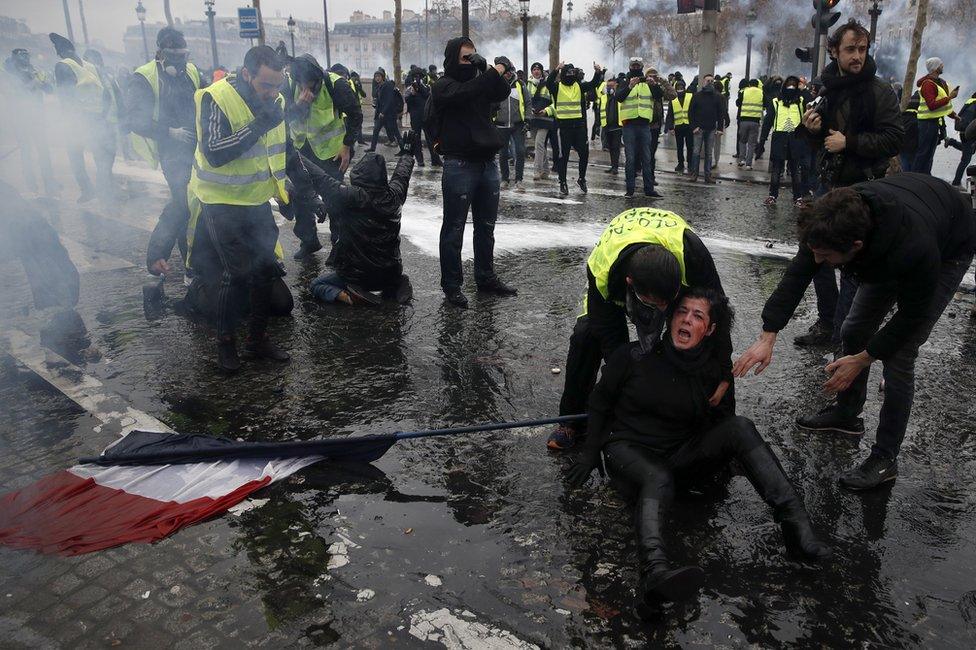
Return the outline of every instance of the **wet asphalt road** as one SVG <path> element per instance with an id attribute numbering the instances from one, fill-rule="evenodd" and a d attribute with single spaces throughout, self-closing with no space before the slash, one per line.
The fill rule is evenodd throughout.
<path id="1" fill-rule="evenodd" d="M 154 546 L 135 545 L 65 560 L 0 548 L 0 645 L 37 647 L 311 645 L 375 647 L 420 645 L 423 639 L 460 647 L 695 645 L 972 647 L 976 641 L 976 458 L 972 398 L 976 391 L 976 324 L 967 316 L 974 299 L 967 293 L 953 301 L 920 356 L 915 409 L 900 461 L 901 475 L 892 486 L 864 496 L 839 491 L 834 477 L 869 449 L 880 403 L 871 393 L 865 413 L 869 434 L 861 441 L 805 434 L 792 425 L 795 415 L 822 406 L 823 351 L 800 350 L 789 342 L 815 319 L 812 292 L 777 345 L 774 365 L 760 378 L 738 383 L 739 412 L 753 418 L 804 495 L 815 524 L 835 545 L 835 559 L 821 567 L 789 562 L 769 513 L 742 476 L 677 501 L 668 540 L 673 561 L 699 563 L 709 577 L 700 598 L 648 624 L 632 615 L 635 552 L 628 509 L 609 486 L 594 482 L 585 490 L 568 491 L 561 478 L 573 455 L 547 452 L 543 428 L 400 443 L 372 467 L 319 464 L 259 494 L 264 505 L 184 530 Z M 599 167 L 591 170 L 591 194 L 558 200 L 554 185 L 529 183 L 528 193 L 503 192 L 498 231 L 497 272 L 521 291 L 515 299 L 476 297 L 467 264 L 471 309 L 463 313 L 442 304 L 436 248 L 439 174 L 418 171 L 404 213 L 404 261 L 416 293 L 412 306 L 357 310 L 314 303 L 306 285 L 324 270 L 324 252 L 303 265 L 289 259 L 298 244 L 286 226 L 282 230 L 289 284 L 297 300 L 292 318 L 274 322 L 272 334 L 293 353 L 288 366 L 251 362 L 233 379 L 216 374 L 211 334 L 167 309 L 160 320 L 146 321 L 141 296 L 145 242 L 165 197 L 165 186 L 125 168 L 128 196 L 120 206 L 81 208 L 66 198 L 40 207 L 90 263 L 82 277 L 81 314 L 104 358 L 82 368 L 135 407 L 182 431 L 279 440 L 414 429 L 555 415 L 567 345 L 583 286 L 582 264 L 602 225 L 631 204 L 622 199 L 622 178 L 609 183 Z M 761 256 L 763 239 L 792 241 L 793 208 L 762 208 L 763 188 L 747 184 L 693 185 L 662 174 L 660 206 L 684 215 L 700 233 L 727 244 L 713 249 L 727 291 L 738 309 L 734 346 L 743 351 L 759 331 L 759 310 L 786 265 L 782 258 Z M 0 490 L 14 489 L 104 447 L 115 437 L 95 419 L 9 356 L 2 356 L 0 376 Z M 31 329 L 28 289 L 19 265 L 4 259 L 0 311 L 5 323 Z M 171 299 L 183 293 L 173 280 L 166 285 Z"/>

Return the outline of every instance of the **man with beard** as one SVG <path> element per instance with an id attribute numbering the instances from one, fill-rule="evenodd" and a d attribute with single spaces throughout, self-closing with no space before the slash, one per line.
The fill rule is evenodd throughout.
<path id="1" fill-rule="evenodd" d="M 833 60 L 821 73 L 823 99 L 818 106 L 812 106 L 804 113 L 801 131 L 818 151 L 817 168 L 822 193 L 835 188 L 884 177 L 890 158 L 899 153 L 904 135 L 901 116 L 896 96 L 890 85 L 876 76 L 877 66 L 868 53 L 870 35 L 863 25 L 853 19 L 836 29 L 827 42 Z M 794 339 L 798 345 L 820 345 L 839 342 L 840 330 L 856 289 L 853 279 L 842 275 L 839 292 L 834 270 L 829 264 L 820 266 L 814 279 L 818 306 L 818 318 L 807 334 Z"/>

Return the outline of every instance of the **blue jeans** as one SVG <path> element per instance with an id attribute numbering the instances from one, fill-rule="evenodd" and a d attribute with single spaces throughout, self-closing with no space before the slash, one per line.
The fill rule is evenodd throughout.
<path id="1" fill-rule="evenodd" d="M 347 288 L 347 283 L 341 279 L 337 273 L 327 273 L 314 279 L 310 284 L 310 290 L 314 297 L 324 302 L 330 303 L 336 301 L 339 294 Z"/>
<path id="2" fill-rule="evenodd" d="M 961 158 L 956 170 L 953 181 L 953 184 L 960 185 L 970 163 L 976 151 L 976 144 L 971 142 L 969 143 L 963 143 L 961 150 Z"/>
<path id="3" fill-rule="evenodd" d="M 944 261 L 939 272 L 938 280 L 923 322 L 895 353 L 882 361 L 885 390 L 875 442 L 872 452 L 892 459 L 896 458 L 906 431 L 914 396 L 914 368 L 919 348 L 924 343 L 958 288 L 973 258 L 969 255 L 962 259 Z M 899 287 L 897 282 L 882 283 L 864 283 L 858 288 L 848 317 L 843 326 L 842 335 L 843 354 L 856 354 L 863 350 L 882 324 L 898 297 Z M 843 415 L 854 417 L 860 414 L 866 399 L 869 369 L 864 368 L 848 389 L 838 394 L 837 407 Z"/>
<path id="4" fill-rule="evenodd" d="M 931 174 L 931 170 L 935 151 L 938 146 L 941 126 L 939 119 L 927 119 L 925 120 L 918 120 L 918 143 L 911 171 L 916 173 Z"/>
<path id="5" fill-rule="evenodd" d="M 514 157 L 515 175 L 515 181 L 520 183 L 523 179 L 524 167 L 526 152 L 526 137 L 521 123 L 518 127 L 514 127 L 513 131 L 499 154 L 499 163 L 501 178 L 504 182 L 509 180 L 509 159 Z"/>
<path id="6" fill-rule="evenodd" d="M 711 178 L 711 167 L 712 161 L 714 129 L 709 130 L 702 130 L 697 133 L 693 134 L 694 147 L 693 156 L 691 163 L 691 174 L 696 177 L 699 175 L 699 167 L 704 156 L 704 176 L 707 181 Z"/>
<path id="7" fill-rule="evenodd" d="M 639 159 L 641 165 L 644 194 L 650 194 L 654 189 L 654 167 L 652 163 L 651 142 L 651 132 L 650 127 L 647 123 L 636 124 L 631 122 L 623 125 L 623 138 L 626 156 L 625 165 L 625 177 L 626 189 L 628 193 L 634 192 L 636 187 L 636 165 Z"/>
<path id="8" fill-rule="evenodd" d="M 467 216 L 470 208 L 473 219 L 474 270 L 476 283 L 480 286 L 493 282 L 496 278 L 493 263 L 494 229 L 498 211 L 500 182 L 498 168 L 494 160 L 480 162 L 463 160 L 452 157 L 445 157 L 443 162 L 442 189 L 444 211 L 439 246 L 442 288 L 446 291 L 460 288 L 463 281 L 461 251 Z"/>

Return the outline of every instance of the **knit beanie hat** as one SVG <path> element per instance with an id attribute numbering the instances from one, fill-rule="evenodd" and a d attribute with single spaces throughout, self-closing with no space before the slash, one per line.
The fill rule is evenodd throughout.
<path id="1" fill-rule="evenodd" d="M 938 57 L 933 57 L 926 59 L 925 63 L 927 71 L 930 74 L 935 72 L 939 70 L 943 65 L 943 61 Z"/>

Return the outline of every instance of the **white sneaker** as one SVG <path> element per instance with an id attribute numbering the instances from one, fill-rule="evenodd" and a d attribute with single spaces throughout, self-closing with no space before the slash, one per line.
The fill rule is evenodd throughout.
<path id="1" fill-rule="evenodd" d="M 746 170 L 751 171 L 753 170 L 753 166 L 751 165 L 746 165 L 745 168 Z"/>

